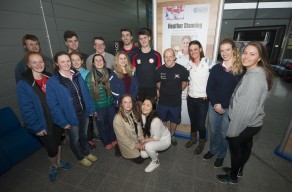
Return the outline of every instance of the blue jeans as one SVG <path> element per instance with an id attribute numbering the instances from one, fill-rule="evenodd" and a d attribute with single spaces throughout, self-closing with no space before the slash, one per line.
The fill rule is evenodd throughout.
<path id="1" fill-rule="evenodd" d="M 227 109 L 223 115 L 219 114 L 215 111 L 214 111 L 213 107 L 210 103 L 209 106 L 209 110 L 208 110 L 210 126 L 211 126 L 210 143 L 210 152 L 215 155 L 217 155 L 217 158 L 225 158 L 227 152 L 228 146 L 228 142 L 226 139 L 226 134 L 229 124 L 228 110 Z"/>
<path id="2" fill-rule="evenodd" d="M 78 119 L 79 125 L 77 126 L 71 126 L 71 127 L 68 131 L 69 136 L 70 140 L 70 146 L 72 151 L 76 157 L 79 161 L 81 160 L 86 156 L 90 154 L 90 149 L 87 140 L 88 119 L 88 117 L 85 110 L 82 111 L 77 113 L 76 114 Z"/>
<path id="3" fill-rule="evenodd" d="M 113 120 L 116 113 L 116 108 L 113 106 L 103 109 L 98 109 L 97 112 L 97 117 L 95 118 L 99 134 L 100 137 L 102 141 L 105 146 L 112 143 L 114 141 L 116 141 L 116 138 L 113 127 Z"/>
<path id="4" fill-rule="evenodd" d="M 189 116 L 191 124 L 191 133 L 197 133 L 198 130 L 199 134 L 199 138 L 201 139 L 205 139 L 206 137 L 206 129 L 205 125 L 207 113 L 208 111 L 208 101 L 207 99 L 193 98 L 189 96 L 187 98 L 187 104 Z"/>

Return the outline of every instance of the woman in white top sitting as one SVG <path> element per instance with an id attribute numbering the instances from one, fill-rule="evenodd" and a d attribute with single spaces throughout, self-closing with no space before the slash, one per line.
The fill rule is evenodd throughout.
<path id="1" fill-rule="evenodd" d="M 152 161 L 150 163 L 145 169 L 145 172 L 151 172 L 159 166 L 158 153 L 158 151 L 162 151 L 167 149 L 170 146 L 171 142 L 171 136 L 169 130 L 164 126 L 163 122 L 159 118 L 156 111 L 156 104 L 155 100 L 149 97 L 146 97 L 143 102 L 142 107 L 142 122 L 143 126 L 144 138 L 141 152 L 141 156 L 142 158 L 146 158 L 150 157 Z"/>

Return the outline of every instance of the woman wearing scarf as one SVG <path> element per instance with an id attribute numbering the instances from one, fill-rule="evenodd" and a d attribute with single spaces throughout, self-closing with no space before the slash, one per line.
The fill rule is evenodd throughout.
<path id="1" fill-rule="evenodd" d="M 99 54 L 94 54 L 92 62 L 93 63 L 92 70 L 86 77 L 86 84 L 87 88 L 91 94 L 91 96 L 93 99 L 96 112 L 97 112 L 96 121 L 100 137 L 106 149 L 111 149 L 117 144 L 116 139 L 113 128 L 113 121 L 116 111 L 114 105 L 114 100 L 111 92 L 109 79 L 111 71 L 105 67 L 105 60 L 103 56 Z"/>
<path id="2" fill-rule="evenodd" d="M 121 99 L 119 110 L 116 115 L 114 119 L 114 130 L 116 134 L 118 143 L 123 157 L 127 159 L 131 159 L 135 163 L 139 164 L 143 163 L 144 159 L 140 155 L 140 150 L 142 147 L 142 141 L 144 140 L 143 133 L 141 125 L 141 119 L 139 114 L 133 106 L 133 102 L 132 98 L 130 94 L 124 94 Z"/>

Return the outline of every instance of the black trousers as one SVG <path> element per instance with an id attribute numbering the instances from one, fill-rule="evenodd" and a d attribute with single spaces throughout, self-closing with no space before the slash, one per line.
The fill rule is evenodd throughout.
<path id="1" fill-rule="evenodd" d="M 93 120 L 93 116 L 89 116 L 88 129 L 87 133 L 88 141 L 90 141 L 94 139 L 95 137 L 94 131 Z"/>
<path id="2" fill-rule="evenodd" d="M 205 126 L 206 118 L 208 111 L 209 102 L 207 99 L 195 98 L 188 96 L 187 99 L 187 106 L 190 120 L 191 124 L 191 133 L 197 133 L 198 130 L 199 134 L 199 138 L 202 139 L 206 139 L 206 128 Z"/>
<path id="3" fill-rule="evenodd" d="M 231 156 L 231 173 L 230 175 L 231 179 L 237 179 L 237 176 L 238 172 L 243 170 L 244 166 L 248 160 L 250 156 L 252 147 L 253 145 L 253 136 L 257 134 L 260 130 L 262 126 L 258 127 L 248 127 L 243 131 L 241 132 L 239 136 L 235 137 L 228 137 L 227 139 L 229 143 L 229 148 Z"/>
<path id="4" fill-rule="evenodd" d="M 58 154 L 58 147 L 61 146 L 62 139 L 61 138 L 64 131 L 65 130 L 56 125 L 54 125 L 53 128 L 52 133 L 50 135 L 40 136 L 38 137 L 44 145 L 45 148 L 49 157 L 53 158 L 54 157 Z"/>

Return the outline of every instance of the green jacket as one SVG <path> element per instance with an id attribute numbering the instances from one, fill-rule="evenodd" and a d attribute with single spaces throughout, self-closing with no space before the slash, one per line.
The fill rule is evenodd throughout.
<path id="1" fill-rule="evenodd" d="M 92 91 L 90 84 L 92 75 L 92 72 L 90 72 L 86 77 L 85 81 L 87 89 L 88 89 L 94 102 L 94 105 L 96 110 L 101 109 L 107 108 L 113 106 L 114 104 L 114 100 L 112 95 L 108 96 L 106 94 L 105 90 L 103 89 L 101 84 L 99 84 L 99 98 L 98 100 L 94 99 Z"/>

